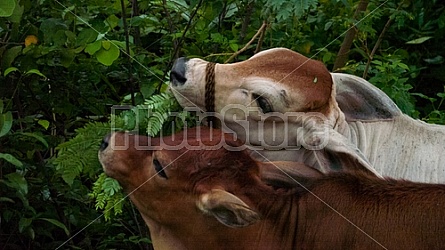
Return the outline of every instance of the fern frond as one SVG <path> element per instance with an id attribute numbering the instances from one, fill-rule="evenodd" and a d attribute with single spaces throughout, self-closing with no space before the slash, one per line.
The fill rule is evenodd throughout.
<path id="1" fill-rule="evenodd" d="M 95 200 L 96 204 L 95 206 L 97 210 L 104 210 L 104 218 L 108 221 L 111 217 L 112 211 L 114 215 L 122 213 L 122 209 L 123 205 L 124 197 L 122 193 L 122 188 L 116 180 L 109 177 L 104 174 L 106 173 L 101 173 L 96 181 L 93 186 L 92 191 L 89 196 Z"/>
<path id="2" fill-rule="evenodd" d="M 109 123 L 101 123 L 97 122 L 95 123 L 89 123 L 84 127 L 76 130 L 77 135 L 70 140 L 60 144 L 56 149 L 58 153 L 57 157 L 53 160 L 56 169 L 61 175 L 63 179 L 67 184 L 72 185 L 75 178 L 79 177 L 82 174 L 92 177 L 101 168 L 97 157 L 97 153 L 102 139 L 106 134 L 111 132 L 111 128 Z"/>
<path id="3" fill-rule="evenodd" d="M 154 136 L 158 134 L 161 130 L 162 129 L 162 125 L 169 119 L 169 113 L 171 112 L 166 113 L 154 112 L 152 116 L 150 118 L 149 116 L 147 127 L 147 134 L 150 136 Z"/>
<path id="4" fill-rule="evenodd" d="M 183 111 L 181 107 L 171 93 L 163 93 L 150 97 L 143 105 L 139 105 L 116 115 L 112 115 L 109 123 L 90 123 L 76 130 L 76 136 L 70 140 L 59 145 L 57 148 L 58 153 L 53 162 L 57 170 L 65 182 L 72 186 L 75 179 L 85 175 L 94 178 L 98 175 L 96 182 L 94 183 L 89 197 L 95 201 L 95 206 L 97 210 L 103 210 L 106 221 L 114 215 L 121 213 L 123 205 L 122 199 L 123 199 L 122 189 L 117 181 L 108 177 L 103 173 L 99 174 L 101 166 L 97 156 L 101 141 L 104 136 L 112 131 L 121 130 L 137 131 L 140 134 L 147 134 L 153 137 L 162 131 L 166 134 L 181 130 L 185 126 L 196 125 L 196 120 L 190 113 Z"/>

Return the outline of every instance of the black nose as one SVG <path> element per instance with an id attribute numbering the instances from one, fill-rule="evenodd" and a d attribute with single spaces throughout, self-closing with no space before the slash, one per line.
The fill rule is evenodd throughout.
<path id="1" fill-rule="evenodd" d="M 186 62 L 190 59 L 188 59 L 185 57 L 181 57 L 177 59 L 176 59 L 170 73 L 170 80 L 174 87 L 175 86 L 182 85 L 186 82 L 187 78 L 185 77 L 186 69 Z"/>
<path id="2" fill-rule="evenodd" d="M 102 151 L 106 149 L 108 147 L 111 136 L 111 133 L 107 135 L 102 139 L 102 142 L 100 146 L 100 151 Z"/>

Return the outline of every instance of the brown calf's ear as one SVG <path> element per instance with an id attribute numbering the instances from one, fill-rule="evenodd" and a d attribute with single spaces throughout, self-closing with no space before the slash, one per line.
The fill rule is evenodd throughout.
<path id="1" fill-rule="evenodd" d="M 200 210 L 215 217 L 218 221 L 227 226 L 235 228 L 241 227 L 245 227 L 252 224 L 256 222 L 260 219 L 259 215 L 254 211 L 245 203 L 241 199 L 234 195 L 224 190 L 220 189 L 213 189 L 209 192 L 201 195 L 197 205 Z"/>
<path id="2" fill-rule="evenodd" d="M 303 163 L 299 162 L 283 161 L 276 161 L 272 162 L 259 162 L 261 173 L 261 179 L 267 184 L 275 187 L 290 188 L 297 187 L 301 185 L 304 188 L 308 186 L 315 180 L 323 176 L 323 174 L 318 170 L 314 168 L 308 166 Z"/>

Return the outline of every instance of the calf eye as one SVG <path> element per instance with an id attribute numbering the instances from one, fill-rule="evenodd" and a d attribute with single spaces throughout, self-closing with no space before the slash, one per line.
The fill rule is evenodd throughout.
<path id="1" fill-rule="evenodd" d="M 267 99 L 259 95 L 255 94 L 253 94 L 254 101 L 255 99 L 258 105 L 264 114 L 265 113 L 273 112 L 273 110 L 272 106 Z"/>
<path id="2" fill-rule="evenodd" d="M 153 162 L 155 169 L 158 175 L 166 179 L 168 179 L 168 178 L 164 170 L 164 169 L 161 164 L 157 159 L 154 159 Z"/>

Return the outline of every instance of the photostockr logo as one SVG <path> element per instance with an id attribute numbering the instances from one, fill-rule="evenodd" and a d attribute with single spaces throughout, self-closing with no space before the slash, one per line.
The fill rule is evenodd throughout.
<path id="1" fill-rule="evenodd" d="M 185 117 L 176 111 L 168 114 L 174 120 L 181 119 L 184 124 L 184 130 L 178 134 L 171 132 L 167 136 L 162 131 L 156 139 L 149 138 L 147 145 L 140 145 L 135 141 L 134 146 L 141 150 L 156 150 L 160 149 L 177 150 L 184 148 L 191 150 L 213 150 L 223 147 L 231 151 L 238 151 L 247 148 L 258 150 L 298 150 L 302 147 L 308 150 L 319 150 L 324 148 L 329 140 L 329 125 L 328 120 L 323 114 L 314 112 L 290 112 L 282 113 L 274 112 L 263 114 L 255 107 L 246 107 L 242 105 L 233 104 L 225 106 L 220 112 L 204 112 L 198 108 L 187 108 L 183 110 L 196 114 L 198 124 L 208 125 L 208 120 L 212 121 L 210 126 L 219 128 L 226 133 L 232 136 L 231 139 L 243 142 L 242 146 L 236 146 L 226 141 L 227 137 L 211 129 L 198 127 L 190 133 Z M 134 124 L 134 129 L 128 132 L 139 135 L 143 130 L 137 126 L 147 117 L 159 115 L 148 109 L 140 109 L 136 111 L 128 106 L 112 106 L 112 131 L 119 130 L 115 119 L 117 111 L 132 111 L 127 115 L 123 116 L 121 123 Z M 114 145 L 116 150 L 125 150 L 128 145 Z M 189 140 L 193 134 L 193 141 L 199 144 L 191 144 Z M 206 139 L 206 144 L 199 140 L 203 135 Z M 171 128 L 177 127 L 172 124 Z"/>

